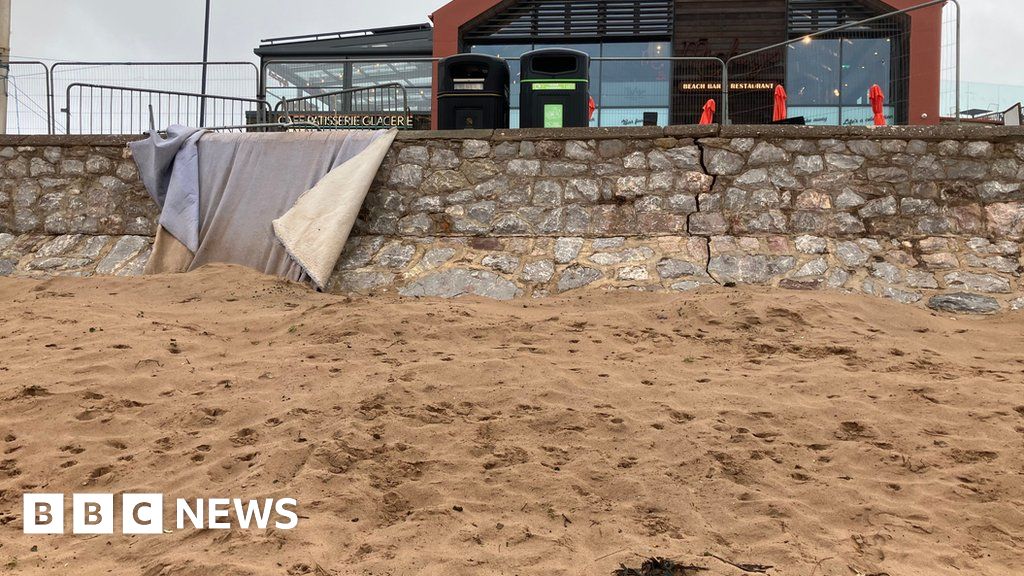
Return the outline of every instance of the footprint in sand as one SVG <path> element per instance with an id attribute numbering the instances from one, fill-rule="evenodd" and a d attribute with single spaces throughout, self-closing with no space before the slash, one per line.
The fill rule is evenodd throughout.
<path id="1" fill-rule="evenodd" d="M 677 424 L 682 424 L 690 422 L 694 420 L 696 417 L 688 413 L 672 409 L 669 412 L 669 416 L 672 421 Z"/>
<path id="2" fill-rule="evenodd" d="M 256 443 L 259 436 L 256 430 L 249 428 L 243 428 L 230 437 L 231 442 L 237 446 L 251 445 Z"/>
<path id="3" fill-rule="evenodd" d="M 866 426 L 856 421 L 849 421 L 841 423 L 839 430 L 834 435 L 841 440 L 856 440 L 876 437 L 876 434 Z"/>
<path id="4" fill-rule="evenodd" d="M 102 466 L 94 469 L 90 472 L 89 477 L 89 481 L 94 481 L 112 472 L 114 468 L 111 466 Z"/>
<path id="5" fill-rule="evenodd" d="M 963 464 L 972 464 L 984 462 L 991 462 L 997 459 L 999 455 L 998 452 L 981 450 L 967 450 L 955 449 L 951 451 L 950 456 L 956 463 Z"/>
<path id="6" fill-rule="evenodd" d="M 217 418 L 226 413 L 226 410 L 221 408 L 201 408 L 200 411 L 205 415 L 199 420 L 199 425 L 204 426 L 211 426 L 217 422 Z"/>
<path id="7" fill-rule="evenodd" d="M 93 420 L 99 416 L 102 412 L 95 410 L 85 410 L 75 415 L 75 419 L 81 421 L 89 421 Z"/>
<path id="8" fill-rule="evenodd" d="M 0 462 L 0 476 L 8 478 L 13 478 L 21 475 L 21 471 L 18 467 L 18 463 L 16 459 L 7 459 Z"/>

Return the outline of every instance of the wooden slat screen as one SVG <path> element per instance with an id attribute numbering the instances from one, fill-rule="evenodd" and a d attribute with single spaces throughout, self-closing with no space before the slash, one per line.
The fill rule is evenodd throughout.
<path id="1" fill-rule="evenodd" d="M 668 39 L 672 32 L 672 0 L 613 0 L 591 1 L 539 0 L 524 0 L 513 4 L 462 33 L 465 42 L 494 42 L 531 40 L 588 39 L 598 40 L 611 37 L 646 39 Z"/>

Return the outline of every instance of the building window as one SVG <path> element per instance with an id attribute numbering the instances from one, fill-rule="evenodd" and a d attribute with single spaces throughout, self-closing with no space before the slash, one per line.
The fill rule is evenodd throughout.
<path id="1" fill-rule="evenodd" d="M 672 83 L 672 68 L 667 58 L 671 56 L 671 42 L 607 42 L 602 44 L 533 44 L 473 45 L 469 51 L 507 58 L 510 66 L 512 81 L 510 93 L 512 110 L 510 117 L 511 127 L 519 128 L 520 68 L 518 58 L 524 53 L 535 49 L 557 47 L 582 51 L 592 56 L 590 94 L 598 107 L 591 122 L 591 126 L 642 126 L 644 113 L 653 112 L 658 114 L 660 125 L 668 125 Z M 616 61 L 611 59 L 624 57 L 640 58 L 644 60 Z"/>
<path id="2" fill-rule="evenodd" d="M 788 46 L 786 63 L 787 77 L 786 83 L 790 116 L 804 116 L 808 124 L 833 125 L 853 125 L 870 124 L 873 118 L 868 93 L 872 85 L 878 84 L 886 96 L 887 120 L 895 124 L 895 107 L 890 104 L 895 100 L 892 63 L 893 43 L 890 38 L 814 38 Z"/>
<path id="3" fill-rule="evenodd" d="M 342 90 L 375 86 L 390 83 L 400 83 L 404 90 L 411 112 L 427 112 L 431 111 L 432 67 L 430 62 L 417 61 L 403 62 L 400 57 L 393 60 L 383 61 L 336 60 L 330 61 L 282 61 L 267 64 L 267 98 L 271 105 L 275 105 L 282 99 L 304 98 L 323 111 L 340 112 L 365 109 L 375 103 L 366 102 L 364 106 L 350 98 L 329 98 L 321 95 Z M 374 98 L 374 93 L 365 93 L 365 98 Z"/>

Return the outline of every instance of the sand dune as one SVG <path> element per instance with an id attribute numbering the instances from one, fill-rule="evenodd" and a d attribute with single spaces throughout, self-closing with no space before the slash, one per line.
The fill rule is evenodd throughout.
<path id="1" fill-rule="evenodd" d="M 706 552 L 734 562 L 771 565 L 774 575 L 1011 575 L 1024 571 L 1024 314 L 979 319 L 954 318 L 867 297 L 723 289 L 678 296 L 624 292 L 576 294 L 557 299 L 506 303 L 337 297 L 229 267 L 210 267 L 191 275 L 137 279 L 0 280 L 0 340 L 0 573 L 195 575 L 274 574 L 603 574 L 657 555 L 707 567 L 711 576 L 743 573 Z M 163 492 L 172 497 L 296 497 L 303 520 L 294 531 L 176 531 L 160 536 L 32 536 L 21 534 L 21 493 L 26 492 Z"/>

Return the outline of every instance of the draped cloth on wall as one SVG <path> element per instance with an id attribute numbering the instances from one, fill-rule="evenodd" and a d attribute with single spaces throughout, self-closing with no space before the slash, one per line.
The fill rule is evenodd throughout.
<path id="1" fill-rule="evenodd" d="M 297 281 L 309 280 L 320 289 L 325 289 L 372 182 L 397 133 L 393 131 L 352 131 L 208 134 L 184 139 L 171 167 L 170 184 L 161 202 L 151 188 L 150 192 L 162 207 L 161 224 L 146 273 L 186 272 L 211 263 L 233 263 Z M 169 168 L 147 163 L 146 147 L 153 146 L 153 138 L 132 145 L 134 156 L 143 175 Z M 169 207 L 196 205 L 198 210 L 179 210 L 168 214 Z"/>

